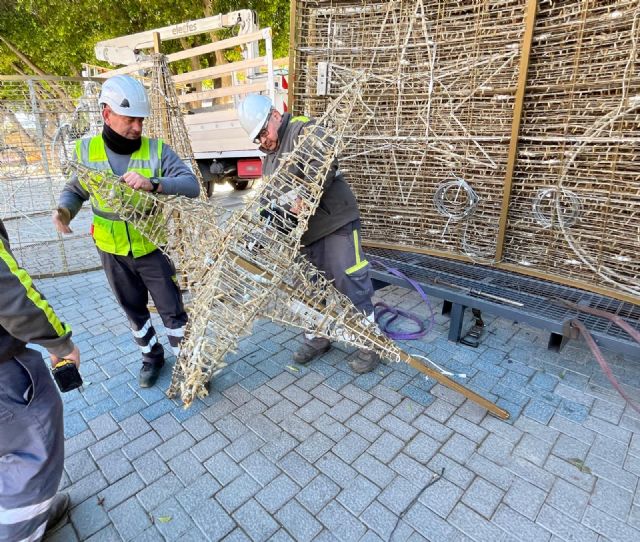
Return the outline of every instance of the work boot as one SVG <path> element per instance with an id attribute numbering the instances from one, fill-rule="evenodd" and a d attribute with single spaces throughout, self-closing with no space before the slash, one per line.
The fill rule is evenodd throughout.
<path id="1" fill-rule="evenodd" d="M 45 532 L 50 533 L 55 531 L 64 525 L 67 516 L 70 500 L 68 493 L 60 493 L 55 495 L 50 506 Z"/>
<path id="2" fill-rule="evenodd" d="M 305 339 L 305 341 L 293 355 L 293 359 L 296 363 L 304 365 L 305 364 L 327 352 L 332 345 L 328 339 L 321 337 L 315 337 L 312 339 Z"/>
<path id="3" fill-rule="evenodd" d="M 144 388 L 152 387 L 157 380 L 160 373 L 162 367 L 143 362 L 143 364 L 139 374 L 139 387 Z"/>
<path id="4" fill-rule="evenodd" d="M 358 374 L 363 374 L 374 370 L 380 361 L 380 358 L 378 354 L 372 351 L 364 350 L 360 350 L 355 358 L 347 362 L 352 371 Z"/>

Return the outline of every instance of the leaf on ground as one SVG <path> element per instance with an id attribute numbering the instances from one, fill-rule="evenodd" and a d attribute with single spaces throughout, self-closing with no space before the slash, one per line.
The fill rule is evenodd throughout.
<path id="1" fill-rule="evenodd" d="M 299 372 L 299 369 L 293 366 L 289 365 L 287 365 L 286 368 L 294 372 Z"/>
<path id="2" fill-rule="evenodd" d="M 567 461 L 576 467 L 582 472 L 587 474 L 591 474 L 591 469 L 584 464 L 584 461 L 577 458 L 571 458 Z"/>
<path id="3" fill-rule="evenodd" d="M 158 516 L 158 521 L 162 523 L 167 523 L 171 521 L 173 517 L 169 516 L 160 516 L 159 518 Z"/>

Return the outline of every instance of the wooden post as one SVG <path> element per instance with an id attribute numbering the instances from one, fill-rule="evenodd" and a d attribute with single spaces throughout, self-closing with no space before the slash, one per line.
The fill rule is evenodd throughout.
<path id="1" fill-rule="evenodd" d="M 511 136 L 503 192 L 503 198 L 496 247 L 495 261 L 499 263 L 502 258 L 505 238 L 511 193 L 513 173 L 517 155 L 519 131 L 526 88 L 528 67 L 531 49 L 532 38 L 536 19 L 537 0 L 528 0 L 525 24 L 525 31 L 523 36 L 518 81 L 515 99 Z"/>
<path id="2" fill-rule="evenodd" d="M 294 88 L 295 84 L 295 63 L 296 59 L 295 54 L 295 47 L 297 35 L 296 26 L 296 0 L 290 0 L 290 29 L 289 52 L 289 65 L 287 79 L 288 88 L 287 101 L 287 107 L 289 112 L 293 113 Z"/>

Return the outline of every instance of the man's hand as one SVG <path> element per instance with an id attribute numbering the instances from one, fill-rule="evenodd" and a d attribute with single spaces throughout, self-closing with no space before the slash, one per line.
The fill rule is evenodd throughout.
<path id="1" fill-rule="evenodd" d="M 68 354 L 62 357 L 56 356 L 50 353 L 51 364 L 53 368 L 55 365 L 64 359 L 71 361 L 75 364 L 78 369 L 80 365 L 80 355 L 78 347 L 74 345 L 73 350 Z"/>
<path id="2" fill-rule="evenodd" d="M 298 215 L 303 210 L 305 206 L 303 201 L 300 197 L 296 197 L 296 199 L 291 207 L 290 212 L 295 215 Z"/>
<path id="3" fill-rule="evenodd" d="M 53 211 L 52 220 L 54 226 L 58 232 L 68 234 L 73 233 L 69 225 L 71 218 L 70 211 L 65 208 L 59 208 Z"/>
<path id="4" fill-rule="evenodd" d="M 149 179 L 136 172 L 130 171 L 122 175 L 121 179 L 130 187 L 136 190 L 141 190 L 149 192 L 153 190 L 153 186 Z"/>

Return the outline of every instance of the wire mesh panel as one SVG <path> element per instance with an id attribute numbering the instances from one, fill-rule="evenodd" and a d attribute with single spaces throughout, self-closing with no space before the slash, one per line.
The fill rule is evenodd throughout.
<path id="1" fill-rule="evenodd" d="M 74 139 L 97 134 L 101 131 L 102 122 L 97 103 L 99 87 L 91 81 L 78 78 L 24 78 L 5 76 L 0 78 L 0 215 L 8 231 L 12 249 L 19 263 L 33 276 L 45 276 L 75 272 L 99 267 L 99 260 L 90 237 L 91 210 L 87 205 L 73 222 L 73 234 L 63 237 L 56 232 L 51 222 L 51 215 L 66 179 L 61 170 L 61 164 L 74 154 Z"/>
<path id="2" fill-rule="evenodd" d="M 320 116 L 330 98 L 363 71 L 369 75 L 355 114 L 351 118 L 346 149 L 340 163 L 358 198 L 363 216 L 364 234 L 369 241 L 471 259 L 479 263 L 514 265 L 516 269 L 561 282 L 571 281 L 640 299 L 640 172 L 637 149 L 640 133 L 640 80 L 637 45 L 640 40 L 640 3 L 636 0 L 539 2 L 530 51 L 524 46 L 528 2 L 505 0 L 487 2 L 482 0 L 302 1 L 295 2 L 294 112 Z M 520 113 L 516 102 L 521 57 L 527 53 L 530 59 L 511 191 L 504 244 L 497 247 L 514 117 Z"/>

